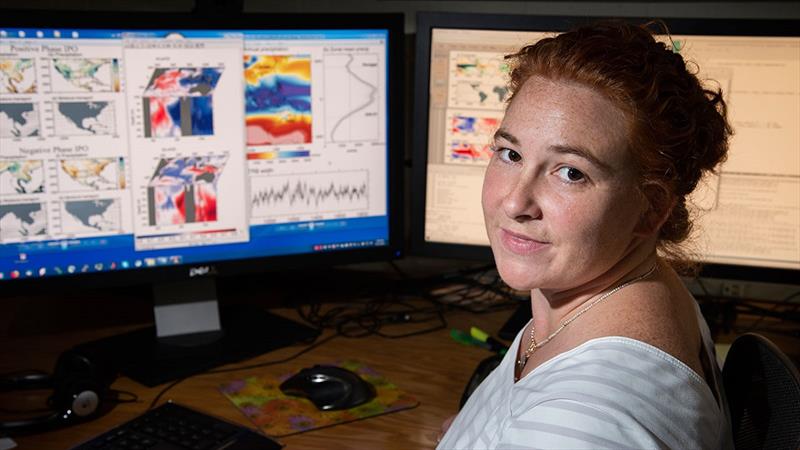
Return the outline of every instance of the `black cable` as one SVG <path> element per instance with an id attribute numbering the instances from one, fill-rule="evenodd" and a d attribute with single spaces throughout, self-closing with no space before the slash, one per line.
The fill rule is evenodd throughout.
<path id="1" fill-rule="evenodd" d="M 298 304 L 297 309 L 299 316 L 314 327 L 321 329 L 334 329 L 340 336 L 355 338 L 377 335 L 385 337 L 400 337 L 438 330 L 447 325 L 443 318 L 445 307 L 441 304 L 432 300 L 424 291 L 415 286 L 409 289 L 409 285 L 416 283 L 402 283 L 402 289 L 392 289 L 387 293 L 358 300 L 352 300 L 342 303 L 326 303 L 324 311 L 322 304 Z M 426 330 L 418 330 L 407 334 L 397 335 L 380 331 L 384 326 L 402 323 L 420 323 L 436 321 L 438 325 Z M 422 301 L 430 305 L 419 305 Z"/>
<path id="2" fill-rule="evenodd" d="M 439 325 L 436 325 L 430 328 L 415 331 L 397 335 L 393 335 L 381 332 L 379 330 L 374 333 L 377 335 L 386 338 L 392 339 L 396 339 L 417 336 L 449 328 L 443 312 L 440 310 L 435 313 L 440 321 Z M 411 319 L 409 322 L 413 322 Z"/>
<path id="3" fill-rule="evenodd" d="M 12 383 L 19 379 L 28 377 L 32 376 L 41 377 L 45 377 L 50 375 L 50 373 L 39 369 L 23 369 L 10 372 L 0 373 L 0 387 L 2 384 L 7 382 Z"/>
<path id="4" fill-rule="evenodd" d="M 167 386 L 161 390 L 157 396 L 152 400 L 148 408 L 149 411 L 154 408 L 162 396 L 168 391 L 180 383 L 189 378 L 190 377 L 184 377 L 175 380 Z"/>
<path id="5" fill-rule="evenodd" d="M 440 294 L 430 294 L 435 300 L 450 307 L 461 309 L 474 314 L 479 314 L 515 308 L 523 301 L 527 301 L 528 297 L 518 295 L 500 279 L 499 275 L 495 274 L 488 283 L 480 280 L 488 274 L 488 271 L 477 275 L 477 279 L 469 278 L 454 280 L 464 285 Z"/>
<path id="6" fill-rule="evenodd" d="M 395 261 L 389 261 L 389 265 L 399 274 L 402 280 L 410 280 L 411 278 L 408 274 L 397 265 Z"/>
<path id="7" fill-rule="evenodd" d="M 212 374 L 224 373 L 250 369 L 263 367 L 288 362 L 328 342 L 337 336 L 335 333 L 306 347 L 293 355 L 282 359 L 232 368 L 211 370 L 190 376 L 177 379 L 162 389 L 149 405 L 148 410 L 153 409 L 164 394 L 185 380 L 195 376 L 200 376 Z"/>
<path id="8" fill-rule="evenodd" d="M 0 408 L 0 413 L 7 414 L 26 414 L 39 413 L 52 412 L 52 409 L 48 408 L 42 408 L 20 409 L 14 409 Z"/>

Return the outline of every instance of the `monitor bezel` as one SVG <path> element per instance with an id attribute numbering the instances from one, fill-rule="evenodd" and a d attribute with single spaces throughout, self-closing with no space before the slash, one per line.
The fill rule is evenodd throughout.
<path id="1" fill-rule="evenodd" d="M 431 36 L 434 28 L 461 29 L 562 31 L 584 23 L 610 19 L 642 24 L 657 20 L 665 23 L 671 34 L 733 35 L 754 36 L 800 36 L 800 20 L 768 19 L 667 18 L 621 17 L 559 16 L 418 12 L 416 19 L 415 53 L 413 109 L 414 125 L 412 140 L 413 149 L 412 153 L 413 161 L 411 184 L 414 188 L 411 193 L 410 243 L 409 254 L 432 257 L 493 261 L 493 256 L 489 246 L 432 242 L 425 241 L 425 226 L 427 183 L 430 66 Z M 800 274 L 799 270 L 716 263 L 703 263 L 701 276 L 707 277 L 778 283 L 789 283 L 796 284 Z"/>
<path id="2" fill-rule="evenodd" d="M 134 268 L 121 270 L 2 280 L 0 284 L 0 296 L 30 293 L 32 289 L 46 291 L 77 287 L 107 287 L 187 280 L 194 276 L 231 277 L 262 272 L 325 267 L 357 263 L 394 260 L 404 255 L 403 207 L 404 203 L 403 177 L 404 143 L 404 39 L 404 16 L 400 13 L 331 14 L 281 13 L 274 14 L 254 13 L 219 14 L 212 17 L 199 13 L 141 12 L 6 10 L 0 18 L 0 27 L 25 28 L 156 30 L 204 29 L 211 30 L 382 30 L 388 31 L 387 62 L 387 110 L 391 119 L 387 121 L 387 210 L 389 233 L 386 246 L 361 248 L 202 262 L 165 266 Z"/>

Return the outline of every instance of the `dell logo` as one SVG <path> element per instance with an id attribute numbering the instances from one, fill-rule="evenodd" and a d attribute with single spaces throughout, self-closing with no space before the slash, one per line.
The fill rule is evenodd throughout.
<path id="1" fill-rule="evenodd" d="M 199 266 L 190 268 L 189 273 L 189 277 L 191 278 L 195 277 L 208 275 L 216 272 L 213 266 Z"/>

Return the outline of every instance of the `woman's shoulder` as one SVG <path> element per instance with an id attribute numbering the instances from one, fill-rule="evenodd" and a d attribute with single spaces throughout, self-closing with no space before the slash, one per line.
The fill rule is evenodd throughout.
<path id="1" fill-rule="evenodd" d="M 670 355 L 646 343 L 625 337 L 608 336 L 590 340 L 541 366 L 517 384 L 510 405 L 512 416 L 501 446 L 530 445 L 553 448 L 589 447 L 618 448 L 688 448 L 693 447 L 716 448 L 724 422 L 713 396 L 694 372 Z"/>
<path id="2" fill-rule="evenodd" d="M 527 430 L 556 428 L 560 430 L 554 441 L 541 441 L 543 447 L 563 441 L 564 436 L 579 435 L 594 443 L 608 442 L 600 447 L 618 447 L 612 444 L 631 443 L 644 447 L 659 447 L 658 443 L 669 443 L 668 448 L 685 448 L 704 441 L 703 449 L 713 447 L 723 423 L 722 416 L 712 393 L 696 373 L 676 358 L 649 344 L 632 338 L 619 336 L 606 336 L 590 340 L 543 364 L 516 385 L 511 401 L 512 421 L 509 432 L 505 437 L 510 443 L 517 443 L 532 437 Z M 536 434 L 535 439 L 545 438 Z"/>
<path id="3" fill-rule="evenodd" d="M 679 283 L 662 279 L 656 281 L 631 287 L 625 292 L 620 292 L 616 301 L 609 303 L 604 315 L 604 319 L 597 322 L 594 332 L 586 335 L 584 341 L 587 342 L 596 337 L 611 336 L 620 336 L 645 344 L 675 358 L 699 374 L 703 373 L 699 355 L 702 349 L 702 339 L 694 297 Z"/>
<path id="4" fill-rule="evenodd" d="M 704 381 L 693 369 L 671 354 L 647 342 L 626 336 L 615 335 L 593 338 L 559 355 L 536 368 L 527 379 L 537 383 L 546 383 L 546 378 L 553 373 L 563 374 L 565 380 L 574 375 L 576 380 L 598 383 L 616 388 L 624 389 L 632 381 L 645 390 L 647 386 L 664 388 L 668 385 L 685 386 L 687 382 L 694 385 L 700 390 L 704 389 Z M 659 377 L 654 377 L 653 373 L 658 373 Z M 617 386 L 617 382 L 624 383 Z"/>

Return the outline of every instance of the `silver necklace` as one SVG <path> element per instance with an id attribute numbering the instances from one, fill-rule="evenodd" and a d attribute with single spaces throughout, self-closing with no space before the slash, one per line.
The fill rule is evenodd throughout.
<path id="1" fill-rule="evenodd" d="M 580 310 L 574 315 L 568 319 L 561 321 L 559 327 L 542 341 L 538 343 L 535 338 L 535 328 L 532 321 L 530 331 L 530 342 L 522 357 L 517 360 L 517 371 L 519 375 L 515 377 L 515 381 L 518 381 L 524 368 L 532 354 L 537 350 L 549 342 L 572 322 L 602 301 L 614 294 L 620 290 L 644 279 L 654 273 L 657 267 L 657 263 L 654 263 L 647 272 L 628 281 L 620 285 L 605 293 Z"/>

